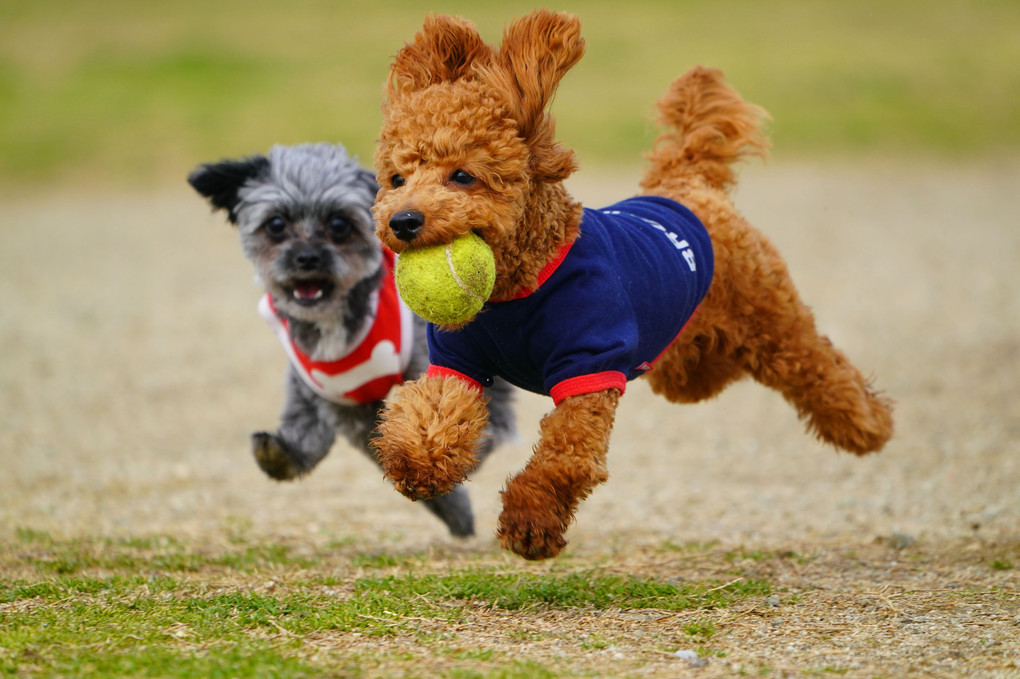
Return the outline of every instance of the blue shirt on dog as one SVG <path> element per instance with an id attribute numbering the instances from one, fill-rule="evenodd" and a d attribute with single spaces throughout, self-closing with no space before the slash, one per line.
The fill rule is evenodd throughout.
<path id="1" fill-rule="evenodd" d="M 508 301 L 489 301 L 469 324 L 452 332 L 428 325 L 430 375 L 454 375 L 480 385 L 490 385 L 496 375 L 525 390 L 552 396 L 557 404 L 568 396 L 616 388 L 624 391 L 626 382 L 648 371 L 685 325 L 709 289 L 714 265 L 712 246 L 707 232 L 697 217 L 683 205 L 664 197 L 645 196 L 625 200 L 601 210 L 585 209 L 579 234 L 540 275 L 537 288 Z"/>

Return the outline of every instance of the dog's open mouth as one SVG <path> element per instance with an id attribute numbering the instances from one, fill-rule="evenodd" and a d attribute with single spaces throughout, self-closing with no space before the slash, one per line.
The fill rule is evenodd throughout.
<path id="1" fill-rule="evenodd" d="M 309 279 L 307 280 L 294 281 L 287 289 L 291 298 L 298 303 L 305 306 L 312 306 L 329 298 L 333 288 L 333 283 L 324 279 Z"/>

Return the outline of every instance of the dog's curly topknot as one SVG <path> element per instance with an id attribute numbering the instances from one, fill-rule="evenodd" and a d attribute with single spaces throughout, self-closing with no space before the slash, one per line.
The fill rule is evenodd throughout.
<path id="1" fill-rule="evenodd" d="M 414 42 L 404 46 L 396 56 L 388 77 L 387 94 L 390 99 L 442 82 L 449 82 L 470 76 L 476 64 L 490 61 L 494 50 L 482 40 L 474 24 L 462 18 L 443 15 L 431 15 L 426 18 L 423 28 L 415 37 Z"/>

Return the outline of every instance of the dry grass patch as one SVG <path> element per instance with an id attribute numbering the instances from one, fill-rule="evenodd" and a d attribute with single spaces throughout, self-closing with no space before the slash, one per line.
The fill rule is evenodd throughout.
<path id="1" fill-rule="evenodd" d="M 226 675 L 313 676 L 350 676 L 432 675 L 437 671 L 463 676 L 565 676 L 596 671 L 606 655 L 631 665 L 635 659 L 617 649 L 632 646 L 627 629 L 636 623 L 677 620 L 690 638 L 707 639 L 715 632 L 712 624 L 692 622 L 701 613 L 768 596 L 771 587 L 765 581 L 737 576 L 727 581 L 653 577 L 602 568 L 599 559 L 569 559 L 536 567 L 487 553 L 365 553 L 350 549 L 236 540 L 213 546 L 192 545 L 170 537 L 60 540 L 35 531 L 23 531 L 3 549 L 0 571 L 6 576 L 0 592 L 0 670 L 9 676 L 162 676 L 201 677 Z M 639 654 L 669 655 L 677 644 L 673 636 L 654 634 L 641 640 Z"/>
<path id="2" fill-rule="evenodd" d="M 736 550 L 701 544 L 665 544 L 624 553 L 578 553 L 556 562 L 532 565 L 489 551 L 363 552 L 352 547 L 245 541 L 203 546 L 165 537 L 119 540 L 57 540 L 36 532 L 23 532 L 0 553 L 0 672 L 6 676 L 198 676 L 483 677 L 665 676 L 697 671 L 699 677 L 749 675 L 962 676 L 1015 673 L 1020 619 L 1016 569 L 1001 566 L 1020 557 L 1017 544 L 910 545 L 897 550 L 885 541 L 854 546 Z"/>

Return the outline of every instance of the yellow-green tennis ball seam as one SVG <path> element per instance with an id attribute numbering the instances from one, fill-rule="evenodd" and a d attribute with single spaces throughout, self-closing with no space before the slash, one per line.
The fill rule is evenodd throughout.
<path id="1" fill-rule="evenodd" d="M 491 293 L 495 282 L 495 263 L 491 249 L 477 234 L 471 233 L 443 245 L 407 250 L 398 257 L 395 274 L 398 291 L 409 308 L 423 318 L 439 325 L 454 325 L 468 321 L 480 310 Z"/>

